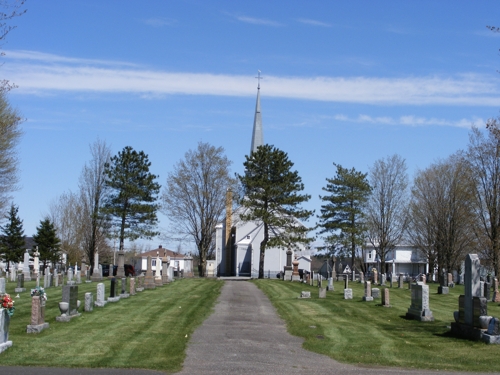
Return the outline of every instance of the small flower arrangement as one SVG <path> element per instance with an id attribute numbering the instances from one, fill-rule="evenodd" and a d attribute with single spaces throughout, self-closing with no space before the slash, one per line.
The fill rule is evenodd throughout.
<path id="1" fill-rule="evenodd" d="M 37 287 L 33 289 L 31 289 L 31 294 L 30 292 L 31 297 L 35 296 L 39 296 L 41 300 L 46 301 L 47 301 L 47 295 L 43 287 Z"/>
<path id="2" fill-rule="evenodd" d="M 0 295 L 0 310 L 4 310 L 5 309 L 7 313 L 10 317 L 13 316 L 15 309 L 14 305 L 14 301 L 12 299 L 9 294 L 2 294 L 4 295 Z"/>

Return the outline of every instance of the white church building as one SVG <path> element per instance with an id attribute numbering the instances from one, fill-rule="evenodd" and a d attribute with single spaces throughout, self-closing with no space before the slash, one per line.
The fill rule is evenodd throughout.
<path id="1" fill-rule="evenodd" d="M 263 223 L 254 221 L 246 222 L 240 221 L 240 216 L 245 208 L 241 207 L 232 210 L 232 194 L 228 192 L 226 211 L 226 220 L 216 226 L 215 240 L 216 244 L 216 255 L 215 268 L 218 276 L 233 276 L 257 278 L 259 273 L 260 245 L 264 237 L 264 228 Z M 264 277 L 276 278 L 286 265 L 287 249 L 277 248 L 266 248 L 264 263 Z M 260 100 L 260 78 L 259 80 L 251 146 L 251 152 L 256 151 L 259 146 L 264 145 Z M 294 253 L 292 260 L 296 255 L 299 262 L 299 269 L 310 271 L 310 251 L 302 244 L 297 244 L 298 249 L 291 249 Z M 297 225 L 302 225 L 297 219 Z"/>

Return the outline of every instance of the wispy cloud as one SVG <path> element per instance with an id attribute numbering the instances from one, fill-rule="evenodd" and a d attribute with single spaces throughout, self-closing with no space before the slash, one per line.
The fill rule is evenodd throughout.
<path id="1" fill-rule="evenodd" d="M 142 21 L 147 25 L 155 27 L 171 26 L 176 25 L 177 21 L 173 19 L 162 17 L 155 17 L 151 18 L 145 19 Z"/>
<path id="2" fill-rule="evenodd" d="M 335 120 L 343 122 L 363 123 L 367 123 L 385 125 L 419 126 L 444 126 L 466 128 L 471 128 L 472 126 L 485 127 L 485 122 L 482 118 L 474 117 L 470 119 L 448 120 L 444 119 L 420 117 L 412 115 L 401 116 L 397 118 L 382 116 L 377 117 L 361 114 L 356 117 L 349 117 L 342 114 L 338 114 L 333 117 Z"/>
<path id="3" fill-rule="evenodd" d="M 31 61 L 35 61 L 43 63 L 59 63 L 83 65 L 86 64 L 92 65 L 115 66 L 125 66 L 134 67 L 138 65 L 132 63 L 113 60 L 114 61 L 107 60 L 93 59 L 75 58 L 62 56 L 53 54 L 34 51 L 20 50 L 8 50 L 6 53 L 5 58 L 9 59 Z"/>
<path id="4" fill-rule="evenodd" d="M 257 25 L 262 25 L 266 26 L 279 27 L 284 26 L 282 23 L 268 19 L 251 17 L 242 15 L 237 15 L 228 13 L 224 13 L 232 17 L 241 22 Z"/>
<path id="5" fill-rule="evenodd" d="M 309 25 L 323 27 L 332 27 L 332 25 L 321 21 L 309 19 L 297 19 L 298 22 Z"/>
<path id="6" fill-rule="evenodd" d="M 19 85 L 18 93 L 77 92 L 128 93 L 149 97 L 174 94 L 198 95 L 247 96 L 255 94 L 255 81 L 252 74 L 243 76 L 239 75 L 160 71 L 131 66 L 126 68 L 120 61 L 113 66 L 111 62 L 61 57 L 35 52 L 31 56 L 29 50 L 16 54 L 19 61 L 3 65 L 2 70 L 3 76 Z M 267 75 L 262 89 L 266 96 L 318 101 L 389 105 L 458 105 L 491 106 L 500 107 L 500 80 L 495 76 L 486 76 L 471 74 L 464 74 L 456 76 L 433 76 L 392 78 L 370 77 L 287 77 Z"/>

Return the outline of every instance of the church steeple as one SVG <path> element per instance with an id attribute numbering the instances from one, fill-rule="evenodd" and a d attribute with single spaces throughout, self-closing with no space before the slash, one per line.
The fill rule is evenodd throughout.
<path id="1" fill-rule="evenodd" d="M 250 153 L 256 151 L 258 147 L 264 144 L 262 124 L 261 110 L 260 105 L 260 81 L 262 78 L 260 75 L 260 69 L 258 72 L 258 77 L 256 77 L 258 80 L 257 96 L 255 113 L 254 120 L 252 138 L 251 148 Z"/>

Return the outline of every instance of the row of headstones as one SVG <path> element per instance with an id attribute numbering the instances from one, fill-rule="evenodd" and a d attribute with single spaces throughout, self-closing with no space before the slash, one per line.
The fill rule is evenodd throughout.
<path id="1" fill-rule="evenodd" d="M 429 286 L 421 282 L 416 283 L 411 285 L 411 304 L 406 315 L 409 318 L 422 321 L 432 321 L 434 320 L 432 312 L 429 308 Z M 380 288 L 372 288 L 372 284 L 371 281 L 364 281 L 364 295 L 362 299 L 364 301 L 372 301 L 381 298 L 381 306 L 390 307 L 390 288 L 383 288 L 381 293 Z M 348 287 L 349 280 L 346 278 L 344 288 L 344 299 L 349 300 L 353 299 L 353 293 L 352 289 Z M 319 287 L 319 298 L 326 298 L 327 290 L 334 290 L 329 282 L 328 288 Z M 300 298 L 310 298 L 311 296 L 310 291 L 302 291 Z"/>

